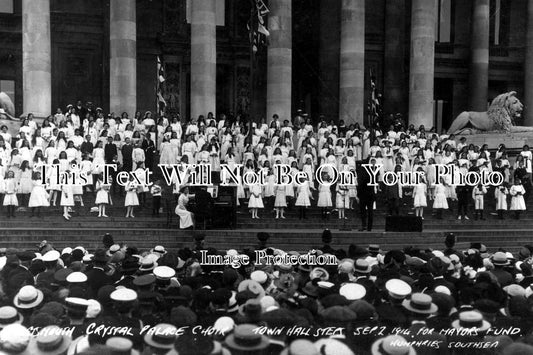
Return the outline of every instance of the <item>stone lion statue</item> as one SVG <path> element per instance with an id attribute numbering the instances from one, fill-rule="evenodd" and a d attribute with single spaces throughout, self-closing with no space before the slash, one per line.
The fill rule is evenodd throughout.
<path id="1" fill-rule="evenodd" d="M 8 127 L 8 132 L 13 135 L 17 134 L 20 127 L 20 121 L 14 117 L 15 113 L 14 105 L 10 97 L 4 92 L 0 92 L 0 127 L 4 125 Z"/>
<path id="2" fill-rule="evenodd" d="M 501 94 L 494 99 L 487 112 L 479 112 L 465 111 L 458 115 L 452 123 L 448 131 L 449 134 L 469 134 L 493 131 L 512 133 L 519 132 L 533 132 L 533 127 L 515 126 L 515 120 L 520 117 L 523 109 L 523 105 L 516 96 L 516 92 L 513 91 Z"/>

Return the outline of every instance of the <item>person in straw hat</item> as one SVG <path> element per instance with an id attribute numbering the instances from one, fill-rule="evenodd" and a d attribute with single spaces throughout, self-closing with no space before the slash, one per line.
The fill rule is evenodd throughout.
<path id="1" fill-rule="evenodd" d="M 409 330 L 409 341 L 419 341 L 426 342 L 422 344 L 438 344 L 438 347 L 434 346 L 420 346 L 415 349 L 418 355 L 442 354 L 443 355 L 447 354 L 447 340 L 445 336 L 440 334 L 428 331 L 427 332 L 423 331 L 430 328 L 427 325 L 426 320 L 430 315 L 434 314 L 438 311 L 438 307 L 432 302 L 432 297 L 429 295 L 421 293 L 415 293 L 411 295 L 410 299 L 406 299 L 402 302 L 402 306 L 407 310 L 411 318 Z"/>
<path id="2" fill-rule="evenodd" d="M 234 332 L 228 335 L 225 340 L 225 346 L 230 350 L 232 355 L 261 355 L 266 354 L 265 350 L 269 347 L 269 341 L 267 337 L 255 331 L 256 327 L 255 325 L 247 324 L 242 324 L 235 327 Z"/>

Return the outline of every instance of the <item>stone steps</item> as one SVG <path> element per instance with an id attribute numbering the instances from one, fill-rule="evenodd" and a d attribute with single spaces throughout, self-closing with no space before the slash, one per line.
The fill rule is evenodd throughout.
<path id="1" fill-rule="evenodd" d="M 81 244 L 90 249 L 98 248 L 101 244 L 102 235 L 107 232 L 112 233 L 114 241 L 136 246 L 141 249 L 148 249 L 160 243 L 170 249 L 193 247 L 193 231 L 182 231 L 170 229 L 123 229 L 108 228 L 16 228 L 0 230 L 0 247 L 34 248 L 41 240 L 46 239 L 57 247 L 73 246 Z M 345 248 L 352 243 L 364 246 L 373 243 L 379 243 L 384 249 L 401 248 L 412 245 L 424 248 L 442 248 L 445 231 L 433 231 L 418 233 L 361 232 L 332 230 L 333 236 L 333 246 Z M 458 242 L 457 248 L 462 249 L 467 248 L 470 242 L 483 242 L 490 250 L 495 250 L 501 247 L 511 251 L 517 251 L 521 245 L 532 243 L 531 230 L 516 229 L 508 230 L 492 229 L 470 231 L 457 231 Z M 270 230 L 271 238 L 268 244 L 286 250 L 304 251 L 322 245 L 321 238 L 322 230 Z M 206 245 L 220 249 L 237 248 L 235 249 L 252 248 L 257 244 L 256 234 L 263 229 L 253 230 L 217 230 L 207 231 Z"/>

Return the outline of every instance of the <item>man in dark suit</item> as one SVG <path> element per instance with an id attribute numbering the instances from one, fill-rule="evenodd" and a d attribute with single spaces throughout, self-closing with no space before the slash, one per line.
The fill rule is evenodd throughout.
<path id="1" fill-rule="evenodd" d="M 133 163 L 132 158 L 133 146 L 131 142 L 130 138 L 126 137 L 125 139 L 125 143 L 121 148 L 123 160 L 122 170 L 125 171 L 132 171 L 133 169 Z"/>
<path id="2" fill-rule="evenodd" d="M 400 203 L 402 196 L 402 188 L 400 184 L 399 184 L 397 180 L 395 184 L 384 184 L 384 194 L 387 201 L 388 216 L 396 215 L 395 216 L 399 215 Z M 397 165 L 394 169 L 395 173 L 401 172 L 401 167 Z"/>
<path id="3" fill-rule="evenodd" d="M 34 285 L 34 275 L 30 272 L 29 267 L 32 261 L 35 257 L 35 253 L 28 251 L 24 251 L 16 254 L 14 258 L 18 259 L 19 263 L 9 272 L 7 279 L 7 285 L 6 294 L 11 298 L 17 293 L 20 288 L 27 285 Z"/>
<path id="4" fill-rule="evenodd" d="M 105 269 L 107 265 L 107 257 L 104 249 L 97 249 L 93 257 L 93 267 L 85 272 L 87 279 L 87 283 L 95 296 L 98 292 L 98 290 L 102 287 L 106 285 L 113 285 L 114 282 L 113 278 L 106 273 Z"/>
<path id="5" fill-rule="evenodd" d="M 364 164 L 368 164 L 368 159 L 364 160 L 362 164 L 358 165 L 357 169 L 357 173 L 358 183 L 357 190 L 359 201 L 359 205 L 362 224 L 360 231 L 366 230 L 371 231 L 373 223 L 373 206 L 375 199 L 375 186 L 370 186 L 371 181 L 371 177 L 369 172 L 361 165 Z M 370 164 L 375 163 L 375 159 L 370 160 Z"/>
<path id="6" fill-rule="evenodd" d="M 114 144 L 113 139 L 112 137 L 107 137 L 107 142 L 104 148 L 104 157 L 106 164 L 112 164 L 113 162 L 116 158 L 118 154 L 117 146 Z"/>

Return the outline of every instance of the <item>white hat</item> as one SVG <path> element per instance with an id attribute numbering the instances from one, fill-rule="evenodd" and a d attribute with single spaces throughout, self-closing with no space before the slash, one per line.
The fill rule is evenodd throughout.
<path id="1" fill-rule="evenodd" d="M 483 315 L 477 311 L 465 311 L 458 314 L 458 319 L 452 322 L 451 325 L 453 328 L 460 329 L 465 328 L 469 329 L 474 328 L 480 331 L 484 331 L 488 330 L 491 326 L 489 322 L 483 319 Z"/>
<path id="2" fill-rule="evenodd" d="M 100 313 L 102 309 L 101 305 L 98 301 L 93 299 L 88 299 L 90 300 L 87 300 L 88 305 L 86 313 L 86 318 L 96 318 Z"/>
<path id="3" fill-rule="evenodd" d="M 73 250 L 73 249 L 69 247 L 67 247 L 63 249 L 61 253 L 61 255 L 66 254 L 71 254 Z"/>
<path id="4" fill-rule="evenodd" d="M 0 332 L 0 342 L 2 345 L 2 349 L 8 353 L 23 353 L 29 345 L 32 337 L 30 331 L 25 327 L 19 324 L 11 324 L 3 328 Z"/>
<path id="5" fill-rule="evenodd" d="M 126 288 L 121 288 L 123 289 L 118 289 L 114 291 L 110 294 L 110 298 L 114 301 L 119 302 L 131 302 L 136 300 L 137 298 L 137 294 L 138 293 L 133 290 Z"/>
<path id="6" fill-rule="evenodd" d="M 94 256 L 93 254 L 86 254 L 85 256 L 84 254 L 82 261 L 86 263 L 90 262 L 90 260 L 91 262 Z"/>
<path id="7" fill-rule="evenodd" d="M 434 288 L 436 289 L 434 291 L 438 293 L 442 293 L 447 295 L 451 295 L 451 292 L 449 288 L 445 286 L 441 285 L 438 286 Z"/>
<path id="8" fill-rule="evenodd" d="M 225 335 L 229 333 L 233 330 L 235 326 L 235 321 L 230 317 L 224 316 L 217 319 L 214 324 L 213 327 L 214 330 L 217 330 L 217 333 L 221 333 Z"/>
<path id="9" fill-rule="evenodd" d="M 51 262 L 59 260 L 60 254 L 58 251 L 54 250 L 51 250 L 44 254 L 43 258 L 41 259 L 45 262 Z"/>
<path id="10" fill-rule="evenodd" d="M 412 289 L 410 285 L 404 281 L 399 279 L 391 279 L 386 282 L 385 287 L 391 297 L 397 299 L 403 299 L 409 295 L 412 291 Z"/>
<path id="11" fill-rule="evenodd" d="M 233 249 L 230 249 L 226 251 L 226 255 L 231 256 L 237 256 L 239 254 L 237 250 Z"/>
<path id="12" fill-rule="evenodd" d="M 83 283 L 87 281 L 87 277 L 84 273 L 80 272 L 73 272 L 67 276 L 66 281 L 69 283 Z"/>
<path id="13" fill-rule="evenodd" d="M 109 256 L 111 256 L 120 250 L 120 245 L 116 244 L 114 244 L 106 251 L 106 255 Z"/>
<path id="14" fill-rule="evenodd" d="M 317 284 L 318 287 L 324 289 L 331 289 L 334 285 L 334 284 L 328 281 L 318 281 Z"/>
<path id="15" fill-rule="evenodd" d="M 253 272 L 252 272 L 250 276 L 250 279 L 255 281 L 261 284 L 265 283 L 268 279 L 268 275 L 263 271 L 261 270 L 257 270 Z"/>
<path id="16" fill-rule="evenodd" d="M 33 308 L 39 305 L 43 300 L 44 296 L 42 291 L 30 285 L 26 285 L 21 288 L 16 295 L 13 301 L 15 307 L 22 309 L 28 309 Z"/>
<path id="17" fill-rule="evenodd" d="M 359 284 L 353 283 L 348 283 L 340 287 L 339 294 L 343 296 L 348 300 L 351 301 L 358 300 L 362 299 L 366 294 L 366 290 L 365 287 Z"/>
<path id="18" fill-rule="evenodd" d="M 163 255 L 167 253 L 167 251 L 166 251 L 164 246 L 158 245 L 154 247 L 151 251 L 152 253 L 156 253 L 163 254 Z"/>
<path id="19" fill-rule="evenodd" d="M 173 277 L 174 277 L 176 273 L 175 270 L 167 266 L 158 266 L 154 268 L 153 273 L 156 278 L 162 280 L 169 280 Z"/>

